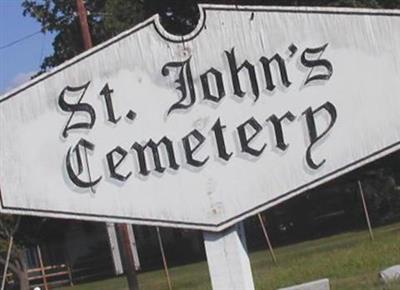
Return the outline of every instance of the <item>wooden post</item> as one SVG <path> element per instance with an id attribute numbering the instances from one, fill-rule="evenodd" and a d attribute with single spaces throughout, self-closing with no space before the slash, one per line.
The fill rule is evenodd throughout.
<path id="1" fill-rule="evenodd" d="M 164 268 L 166 276 L 169 289 L 170 290 L 172 290 L 172 286 L 170 277 L 169 273 L 168 266 L 165 253 L 161 236 L 159 227 L 156 227 L 157 233 L 158 242 L 159 244 L 162 257 L 163 263 Z"/>
<path id="2" fill-rule="evenodd" d="M 65 253 L 66 260 L 66 264 L 68 273 L 68 277 L 70 284 L 70 286 L 74 286 L 72 272 L 72 265 L 69 252 L 68 250 L 66 254 Z"/>
<path id="3" fill-rule="evenodd" d="M 118 240 L 116 231 L 114 223 L 106 223 L 107 233 L 113 261 L 115 274 L 119 275 L 123 274 L 123 268 L 121 259 L 120 248 L 118 244 Z"/>
<path id="4" fill-rule="evenodd" d="M 137 245 L 135 235 L 134 230 L 132 226 L 129 226 L 128 229 L 129 238 L 130 242 L 131 250 L 132 251 L 134 260 L 135 268 L 137 271 L 141 269 L 140 261 L 138 253 Z"/>
<path id="5" fill-rule="evenodd" d="M 75 285 L 73 283 L 72 270 L 70 265 L 68 262 L 67 266 L 68 276 L 70 284 L 71 287 Z"/>
<path id="6" fill-rule="evenodd" d="M 206 253 L 211 281 L 213 290 L 255 290 L 251 269 L 251 267 L 246 245 L 243 224 L 240 223 L 230 228 L 229 228 L 222 232 L 203 232 Z"/>
<path id="7" fill-rule="evenodd" d="M 122 254 L 121 256 L 125 274 L 128 282 L 129 290 L 139 290 L 139 286 L 135 269 L 135 265 L 132 251 L 130 245 L 129 235 L 127 227 L 131 225 L 123 224 L 116 224 L 117 233 L 121 247 L 120 246 Z"/>
<path id="8" fill-rule="evenodd" d="M 362 185 L 360 180 L 358 180 L 358 185 L 360 192 L 361 197 L 364 211 L 365 216 L 369 231 L 369 234 L 372 241 L 374 240 L 374 237 L 370 220 L 367 206 L 366 202 Z"/>
<path id="9" fill-rule="evenodd" d="M 46 290 L 50 289 L 48 287 L 46 275 L 45 271 L 42 257 L 40 247 L 41 246 L 37 245 L 37 252 L 40 265 L 40 267 L 42 275 L 44 285 L 45 289 Z"/>
<path id="10" fill-rule="evenodd" d="M 277 260 L 275 255 L 274 252 L 272 245 L 269 238 L 267 230 L 265 225 L 261 214 L 258 214 L 258 217 L 262 230 L 267 243 L 270 253 L 275 264 L 277 264 Z"/>
<path id="11" fill-rule="evenodd" d="M 87 18 L 87 13 L 83 0 L 76 0 L 77 12 L 79 16 L 80 23 L 82 36 L 85 50 L 90 49 L 92 46 L 92 41 L 88 25 Z"/>

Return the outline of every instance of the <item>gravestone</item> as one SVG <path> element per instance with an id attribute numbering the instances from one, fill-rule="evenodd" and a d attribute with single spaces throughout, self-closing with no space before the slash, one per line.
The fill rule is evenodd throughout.
<path id="1" fill-rule="evenodd" d="M 400 281 L 400 265 L 397 265 L 390 267 L 381 271 L 379 274 L 379 276 L 384 283 L 389 283 L 395 281 L 393 280 L 397 280 Z"/>
<path id="2" fill-rule="evenodd" d="M 330 286 L 329 279 L 320 279 L 322 280 L 318 280 L 306 283 L 293 286 L 285 288 L 281 288 L 277 290 L 330 290 Z"/>

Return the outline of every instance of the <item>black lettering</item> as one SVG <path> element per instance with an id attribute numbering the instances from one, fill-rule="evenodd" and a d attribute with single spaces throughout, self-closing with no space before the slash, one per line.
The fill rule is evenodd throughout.
<path id="1" fill-rule="evenodd" d="M 225 95 L 225 91 L 221 72 L 213 68 L 212 68 L 200 76 L 201 81 L 204 95 L 204 99 L 212 101 L 216 103 L 218 103 Z M 209 82 L 209 77 L 207 76 L 211 74 L 214 77 L 217 89 L 218 96 L 217 94 L 217 96 L 213 95 L 212 95 Z"/>
<path id="2" fill-rule="evenodd" d="M 121 118 L 121 117 L 116 118 L 115 115 L 111 96 L 114 91 L 115 90 L 110 89 L 108 84 L 106 84 L 103 88 L 100 93 L 100 95 L 104 96 L 108 118 L 108 122 L 109 121 L 112 123 L 117 124 Z"/>
<path id="3" fill-rule="evenodd" d="M 301 63 L 306 67 L 311 69 L 308 75 L 304 84 L 305 85 L 313 81 L 320 80 L 329 80 L 333 73 L 333 67 L 330 61 L 321 58 L 329 43 L 327 43 L 321 47 L 315 48 L 309 48 L 305 49 L 301 56 Z M 313 74 L 313 70 L 318 67 L 322 67 L 326 69 L 326 73 Z M 306 57 L 307 54 L 319 54 L 316 59 L 311 60 Z"/>
<path id="4" fill-rule="evenodd" d="M 282 121 L 286 119 L 290 121 L 290 122 L 294 121 L 295 117 L 289 110 L 285 115 L 280 118 L 279 119 L 276 115 L 272 115 L 266 120 L 271 122 L 273 125 L 277 144 L 276 146 L 283 151 L 285 151 L 289 145 L 285 143 L 282 125 Z"/>
<path id="5" fill-rule="evenodd" d="M 204 143 L 205 139 L 205 137 L 196 129 L 192 131 L 182 139 L 182 141 L 185 153 L 187 163 L 195 167 L 200 167 L 204 165 L 208 160 L 209 156 L 202 160 L 198 160 L 193 157 L 194 154 L 199 147 Z M 192 149 L 190 139 L 192 136 L 196 139 L 197 143 Z"/>
<path id="6" fill-rule="evenodd" d="M 101 176 L 94 181 L 92 181 L 88 162 L 87 163 L 87 174 L 89 178 L 89 181 L 84 181 L 78 177 L 83 173 L 83 164 L 81 152 L 81 147 L 84 151 L 86 161 L 88 161 L 87 151 L 88 150 L 93 151 L 95 146 L 91 143 L 85 139 L 81 139 L 74 148 L 71 147 L 68 151 L 66 157 L 66 167 L 68 175 L 72 182 L 77 186 L 83 188 L 93 188 L 102 178 Z M 71 158 L 71 152 L 75 152 L 76 159 L 77 163 L 77 171 L 74 170 L 72 165 Z"/>
<path id="7" fill-rule="evenodd" d="M 223 133 L 223 129 L 227 128 L 225 127 L 227 126 L 222 126 L 219 117 L 218 119 L 214 125 L 213 125 L 212 129 L 214 132 L 215 137 L 218 150 L 218 156 L 222 159 L 226 161 L 228 161 L 233 154 L 232 152 L 230 153 L 228 153 L 226 147 Z"/>
<path id="8" fill-rule="evenodd" d="M 149 175 L 150 172 L 147 165 L 145 153 L 145 148 L 150 148 L 152 153 L 154 162 L 155 170 L 160 173 L 163 173 L 166 169 L 166 167 L 162 166 L 159 148 L 160 145 L 163 144 L 166 151 L 169 163 L 169 167 L 175 170 L 179 169 L 179 166 L 176 161 L 172 141 L 166 137 L 163 137 L 157 144 L 151 139 L 143 147 L 140 143 L 135 142 L 131 148 L 136 150 L 139 164 L 139 169 L 140 167 L 139 173 L 145 176 Z"/>
<path id="9" fill-rule="evenodd" d="M 337 114 L 335 106 L 331 102 L 326 102 L 325 104 L 319 107 L 313 111 L 311 107 L 304 111 L 302 115 L 305 115 L 309 134 L 310 144 L 307 149 L 306 154 L 306 161 L 309 167 L 313 169 L 317 169 L 325 163 L 325 159 L 318 164 L 315 163 L 311 155 L 311 151 L 314 144 L 323 138 L 329 131 L 335 123 L 337 118 Z M 329 114 L 330 118 L 330 122 L 326 130 L 319 135 L 318 135 L 314 117 L 319 111 L 324 110 Z"/>
<path id="10" fill-rule="evenodd" d="M 252 116 L 252 118 L 248 120 L 237 128 L 238 133 L 241 146 L 241 151 L 249 154 L 255 156 L 260 156 L 266 147 L 266 144 L 263 145 L 261 149 L 255 149 L 249 146 L 250 143 L 257 135 L 261 130 L 262 132 L 262 127 Z M 246 127 L 249 126 L 254 130 L 254 133 L 249 137 L 247 136 Z"/>
<path id="11" fill-rule="evenodd" d="M 162 76 L 168 76 L 170 72 L 169 71 L 169 67 L 176 68 L 180 68 L 178 79 L 174 82 L 178 84 L 177 90 L 181 92 L 181 99 L 170 107 L 167 113 L 169 115 L 173 110 L 178 109 L 187 109 L 191 107 L 194 103 L 196 98 L 192 75 L 190 65 L 191 56 L 187 60 L 180 62 L 170 62 L 164 65 L 162 69 Z M 187 100 L 189 98 L 188 104 L 182 103 Z"/>
<path id="12" fill-rule="evenodd" d="M 259 96 L 259 89 L 256 74 L 255 67 L 247 61 L 243 62 L 238 68 L 237 64 L 236 59 L 234 51 L 234 47 L 230 52 L 225 51 L 228 61 L 230 69 L 234 90 L 234 94 L 242 98 L 245 94 L 241 88 L 239 76 L 239 72 L 244 68 L 246 68 L 248 72 L 253 93 L 255 97 L 255 102 Z"/>
<path id="13" fill-rule="evenodd" d="M 64 138 L 68 138 L 68 131 L 75 129 L 92 129 L 95 123 L 96 117 L 95 110 L 90 104 L 86 103 L 81 103 L 82 100 L 90 83 L 88 81 L 85 85 L 77 87 L 73 87 L 69 86 L 65 87 L 61 93 L 58 100 L 58 104 L 63 111 L 68 112 L 72 112 L 68 120 L 66 125 L 63 130 L 62 135 Z M 77 92 L 82 91 L 80 98 L 76 104 L 70 104 L 66 102 L 65 97 L 65 93 L 69 91 L 70 92 Z M 79 122 L 74 124 L 70 124 L 73 117 L 76 112 L 83 112 L 87 114 L 91 120 L 88 122 Z"/>
<path id="14" fill-rule="evenodd" d="M 260 62 L 262 63 L 266 81 L 266 89 L 269 91 L 273 91 L 276 87 L 274 83 L 272 78 L 271 65 L 274 60 L 278 65 L 281 79 L 283 85 L 288 88 L 291 84 L 291 82 L 289 81 L 286 67 L 284 59 L 278 54 L 275 54 L 271 59 L 265 58 L 267 57 L 262 57 L 260 58 Z"/>
<path id="15" fill-rule="evenodd" d="M 110 172 L 110 176 L 122 182 L 125 181 L 131 176 L 132 172 L 130 172 L 125 175 L 120 174 L 116 171 L 119 166 L 125 158 L 127 156 L 128 152 L 119 146 L 115 148 L 110 152 L 106 155 L 108 166 Z M 117 153 L 117 157 L 118 159 L 115 163 L 114 157 Z"/>

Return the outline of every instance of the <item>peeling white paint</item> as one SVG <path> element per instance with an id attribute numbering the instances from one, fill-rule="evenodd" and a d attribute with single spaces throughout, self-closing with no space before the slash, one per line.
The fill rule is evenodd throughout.
<path id="1" fill-rule="evenodd" d="M 399 149 L 400 145 L 400 11 L 347 9 L 256 7 L 202 5 L 200 25 L 190 35 L 183 37 L 171 36 L 162 29 L 156 16 L 109 41 L 84 53 L 61 66 L 0 98 L 0 182 L 3 212 L 47 216 L 203 229 L 217 231 L 302 192 Z M 135 152 L 130 149 L 134 142 L 146 142 L 151 138 L 156 141 L 167 135 L 173 142 L 179 170 L 168 169 L 163 173 L 152 173 L 146 177 L 140 176 Z M 67 139 L 60 136 L 71 114 L 60 109 L 57 101 L 65 86 L 81 86 L 91 81 L 82 102 L 91 104 L 96 112 L 96 122 L 91 130 L 71 130 Z M 313 147 L 312 154 L 315 161 L 327 160 L 318 170 L 311 169 L 305 161 L 305 153 L 309 144 L 308 133 L 303 113 L 308 107 L 315 109 L 327 102 L 333 103 L 337 111 L 337 121 L 327 135 Z M 92 178 L 103 176 L 92 194 L 89 188 L 80 189 L 73 185 L 65 170 L 66 154 L 82 137 L 96 145 L 89 159 Z M 197 101 L 187 110 L 167 111 L 181 96 L 174 82 L 179 75 L 176 69 L 170 68 L 170 75 L 164 77 L 160 71 L 167 62 L 186 60 L 189 56 Z M 320 47 L 329 44 L 321 57 L 333 64 L 333 74 L 329 80 L 302 86 L 310 70 L 301 65 L 300 58 L 304 49 Z M 242 88 L 246 93 L 243 99 L 235 96 L 226 55 L 233 47 L 238 65 L 246 60 L 255 65 L 260 94 L 257 102 L 245 71 L 240 74 Z M 287 88 L 282 85 L 275 67 L 273 78 L 277 88 L 272 92 L 267 90 L 260 57 L 271 57 L 277 53 L 284 57 L 291 85 Z M 255 148 L 267 147 L 259 158 L 241 152 L 236 128 L 253 116 L 262 126 L 262 131 L 250 144 Z M 221 72 L 226 95 L 218 104 L 204 100 L 200 75 L 213 67 Z M 210 158 L 204 166 L 197 168 L 186 164 L 181 139 L 194 129 L 199 130 L 207 140 L 195 153 L 197 159 Z M 127 182 L 114 181 L 109 175 L 105 155 L 118 145 L 130 152 L 117 171 L 124 173 L 133 172 Z M 296 115 L 296 120 L 283 125 L 285 140 L 290 146 L 284 151 L 277 149 L 273 127 L 265 120 L 273 114 L 281 116 L 288 111 Z M 228 162 L 219 158 L 211 128 L 219 118 L 225 127 L 224 134 L 227 150 L 233 154 Z M 107 82 L 113 91 L 112 98 L 115 114 L 122 119 L 116 125 L 108 122 L 104 99 L 99 93 Z M 318 116 L 316 127 L 320 133 L 330 122 Z M 73 122 L 88 121 L 88 115 L 74 114 Z M 126 115 L 130 109 L 136 113 L 136 118 L 130 122 Z M 288 47 L 294 43 L 298 49 L 292 58 Z M 68 96 L 70 103 L 79 96 Z M 214 94 L 216 88 L 213 82 L 211 88 Z"/>

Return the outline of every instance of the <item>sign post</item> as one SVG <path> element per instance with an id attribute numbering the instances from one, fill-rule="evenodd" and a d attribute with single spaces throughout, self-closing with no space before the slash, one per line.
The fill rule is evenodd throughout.
<path id="1" fill-rule="evenodd" d="M 204 232 L 203 234 L 206 253 L 210 276 L 213 290 L 224 290 L 228 289 L 235 290 L 255 290 L 249 256 L 247 250 L 246 240 L 243 223 L 239 223 L 221 232 Z"/>
<path id="2" fill-rule="evenodd" d="M 299 194 L 400 149 L 400 120 L 398 116 L 400 105 L 400 11 L 359 9 L 225 6 L 200 4 L 200 20 L 194 31 L 184 36 L 174 36 L 164 30 L 157 15 L 22 86 L 0 98 L 0 149 L 1 211 L 5 213 L 204 230 L 205 244 L 214 288 L 222 288 L 224 283 L 233 283 L 245 289 L 253 289 L 250 265 L 238 223 Z"/>

